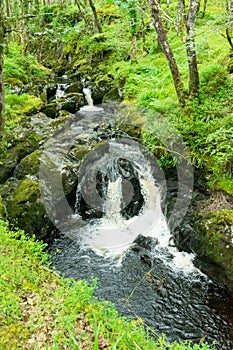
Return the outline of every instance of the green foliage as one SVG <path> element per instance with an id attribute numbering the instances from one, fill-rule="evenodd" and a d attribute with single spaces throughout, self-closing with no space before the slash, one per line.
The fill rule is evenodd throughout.
<path id="1" fill-rule="evenodd" d="M 211 96 L 212 95 L 224 85 L 226 81 L 228 76 L 227 67 L 219 64 L 213 63 L 213 64 L 203 68 L 201 72 L 201 78 L 200 91 L 206 93 L 206 94 Z"/>
<path id="2" fill-rule="evenodd" d="M 144 327 L 143 320 L 139 318 L 130 322 L 119 316 L 113 305 L 106 301 L 100 302 L 92 296 L 96 286 L 96 280 L 91 285 L 84 281 L 76 281 L 69 279 L 59 279 L 49 268 L 48 257 L 44 250 L 46 246 L 40 242 L 28 238 L 23 231 L 10 231 L 6 223 L 0 220 L 0 248 L 1 252 L 0 259 L 1 270 L 0 283 L 0 341 L 4 348 L 16 349 L 25 347 L 29 345 L 34 348 L 41 347 L 52 350 L 81 348 L 90 349 L 98 349 L 99 343 L 105 344 L 107 348 L 119 350 L 141 348 L 145 350 L 208 350 L 212 348 L 205 343 L 193 345 L 189 342 L 179 344 L 167 342 L 165 338 L 154 335 L 154 339 L 150 338 Z"/>
<path id="3" fill-rule="evenodd" d="M 5 104 L 6 102 L 5 109 L 6 123 L 8 127 L 14 127 L 15 123 L 20 120 L 19 116 L 28 115 L 35 113 L 41 108 L 42 104 L 42 102 L 40 98 L 27 94 L 15 95 L 17 94 L 7 94 L 5 100 Z"/>
<path id="4" fill-rule="evenodd" d="M 48 76 L 49 71 L 39 64 L 34 56 L 29 54 L 27 55 L 22 54 L 20 46 L 14 43 L 9 43 L 9 52 L 5 55 L 4 74 L 5 83 L 11 87 L 17 86 L 22 88 L 23 84 L 34 83 L 38 83 L 45 80 Z"/>

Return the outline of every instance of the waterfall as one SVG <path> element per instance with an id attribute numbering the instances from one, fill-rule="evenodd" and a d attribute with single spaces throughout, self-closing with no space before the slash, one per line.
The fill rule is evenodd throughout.
<path id="1" fill-rule="evenodd" d="M 88 104 L 88 106 L 93 107 L 94 105 L 93 100 L 91 95 L 91 91 L 89 87 L 85 88 L 83 88 L 83 92 L 85 96 L 86 100 Z"/>
<path id="2" fill-rule="evenodd" d="M 94 101 L 93 101 L 91 93 L 91 90 L 88 86 L 87 88 L 83 88 L 83 93 L 87 102 L 88 105 L 80 108 L 80 111 L 83 112 L 102 112 L 103 110 L 103 108 L 102 107 L 98 107 L 94 105 Z"/>
<path id="3" fill-rule="evenodd" d="M 117 144 L 114 140 L 109 142 L 112 160 L 108 160 L 107 156 L 102 155 L 102 162 L 98 161 L 99 177 L 99 181 L 98 185 L 101 189 L 102 197 L 102 217 L 98 219 L 92 219 L 91 224 L 84 227 L 81 233 L 84 237 L 84 242 L 94 250 L 97 254 L 111 256 L 122 256 L 133 243 L 136 238 L 140 235 L 153 238 L 158 243 L 156 247 L 155 255 L 161 254 L 168 265 L 173 269 L 181 269 L 184 271 L 192 271 L 196 269 L 193 264 L 194 255 L 183 252 L 179 252 L 175 246 L 163 212 L 161 206 L 161 190 L 156 183 L 151 165 L 145 163 L 145 159 L 139 148 L 132 147 L 126 144 Z M 128 161 L 119 157 L 122 152 L 129 157 L 133 159 L 133 165 Z M 81 181 L 76 198 L 80 202 L 80 188 L 84 185 Z M 95 168 L 93 171 L 89 162 L 89 171 L 95 173 Z M 88 194 L 95 190 L 88 187 Z M 94 181 L 94 175 L 86 182 Z M 84 172 L 84 181 L 88 175 Z M 88 199 L 92 201 L 93 193 Z M 131 208 L 128 213 L 126 208 Z M 139 207 L 135 212 L 135 206 Z M 140 205 L 140 198 L 143 198 Z M 90 211 L 90 205 L 87 210 Z"/>
<path id="4" fill-rule="evenodd" d="M 111 224 L 115 224 L 116 225 L 122 222 L 121 207 L 122 195 L 121 178 L 119 177 L 114 181 L 109 181 L 107 188 L 106 198 L 104 206 L 104 212 L 105 214 L 103 219 L 107 222 Z"/>

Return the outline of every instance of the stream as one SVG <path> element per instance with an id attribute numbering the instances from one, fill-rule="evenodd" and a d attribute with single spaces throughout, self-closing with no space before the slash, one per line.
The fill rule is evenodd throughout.
<path id="1" fill-rule="evenodd" d="M 67 277 L 90 280 L 97 278 L 98 289 L 94 292 L 96 296 L 114 303 L 120 315 L 136 318 L 140 317 L 149 328 L 157 334 L 165 333 L 169 341 L 188 339 L 198 343 L 201 339 L 208 342 L 216 341 L 218 350 L 233 350 L 233 300 L 225 290 L 212 281 L 194 265 L 195 255 L 178 251 L 174 243 L 164 211 L 166 206 L 167 180 L 155 160 L 144 151 L 140 144 L 123 133 L 119 138 L 111 132 L 114 128 L 114 115 L 112 106 L 93 106 L 90 99 L 89 105 L 82 108 L 75 116 L 69 126 L 65 128 L 65 138 L 60 131 L 46 149 L 46 155 L 61 165 L 61 141 L 64 154 L 71 148 L 71 143 L 90 138 L 95 138 L 106 143 L 101 144 L 85 158 L 80 167 L 77 186 L 73 200 L 72 209 L 64 209 L 64 215 L 54 218 L 61 233 L 59 237 L 53 241 L 49 248 L 53 265 Z M 51 211 L 50 216 L 54 216 L 54 210 L 46 208 Z M 183 201 L 188 196 L 186 191 Z M 52 200 L 50 195 L 48 203 Z M 88 88 L 85 93 L 89 93 Z"/>

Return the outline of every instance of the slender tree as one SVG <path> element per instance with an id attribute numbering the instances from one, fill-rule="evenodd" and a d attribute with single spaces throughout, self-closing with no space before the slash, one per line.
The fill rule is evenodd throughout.
<path id="1" fill-rule="evenodd" d="M 179 0 L 178 3 L 177 10 L 179 13 L 177 14 L 179 27 L 181 23 L 181 20 L 184 21 L 185 27 L 185 34 L 186 36 L 185 45 L 188 63 L 189 75 L 189 93 L 185 95 L 184 87 L 183 83 L 181 79 L 179 69 L 173 54 L 172 50 L 168 41 L 166 30 L 166 26 L 162 20 L 162 13 L 161 5 L 159 0 L 148 0 L 152 18 L 155 29 L 157 33 L 159 42 L 166 57 L 169 65 L 178 99 L 180 104 L 184 106 L 186 102 L 187 96 L 193 97 L 197 96 L 198 92 L 199 84 L 199 76 L 198 72 L 196 52 L 195 43 L 195 22 L 196 16 L 199 10 L 200 5 L 200 1 L 196 0 L 189 0 L 189 4 L 187 14 L 185 10 L 185 0 Z M 177 28 L 177 23 L 175 25 Z"/>
<path id="2" fill-rule="evenodd" d="M 228 42 L 230 45 L 233 50 L 233 42 L 231 37 L 231 33 L 233 25 L 233 1 L 231 0 L 226 0 L 226 18 L 227 25 L 226 30 L 226 34 Z"/>
<path id="3" fill-rule="evenodd" d="M 4 105 L 4 92 L 3 73 L 3 68 L 4 60 L 3 56 L 4 52 L 4 9 L 3 0 L 0 0 L 0 141 L 1 141 L 3 137 L 4 125 L 4 119 L 3 115 Z"/>
<path id="4" fill-rule="evenodd" d="M 185 21 L 186 23 L 185 14 L 185 0 L 178 0 L 177 7 L 177 12 L 176 25 L 178 33 L 182 32 L 181 31 L 182 26 L 183 28 Z"/>
<path id="5" fill-rule="evenodd" d="M 153 24 L 158 36 L 159 43 L 167 59 L 169 65 L 173 80 L 175 88 L 179 102 L 182 106 L 185 104 L 185 99 L 184 88 L 180 75 L 178 67 L 171 48 L 168 41 L 166 31 L 163 25 L 161 17 L 161 10 L 159 4 L 159 2 L 155 0 L 149 0 L 149 5 L 153 22 Z"/>
<path id="6" fill-rule="evenodd" d="M 199 84 L 199 76 L 197 64 L 197 61 L 195 45 L 195 19 L 200 7 L 200 2 L 196 0 L 190 0 L 189 2 L 189 6 L 186 25 L 186 49 L 188 62 L 189 72 L 189 95 L 192 96 L 196 96 L 198 92 Z"/>
<path id="7" fill-rule="evenodd" d="M 95 26 L 99 33 L 102 33 L 102 28 L 99 21 L 97 13 L 93 0 L 89 0 L 89 4 L 91 8 L 93 14 Z"/>

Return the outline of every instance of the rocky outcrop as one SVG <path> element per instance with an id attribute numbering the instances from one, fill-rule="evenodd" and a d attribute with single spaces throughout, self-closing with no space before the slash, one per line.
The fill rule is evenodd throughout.
<path id="1" fill-rule="evenodd" d="M 201 244 L 202 248 L 201 253 L 201 257 L 206 262 L 212 278 L 222 282 L 225 285 L 233 292 L 233 198 L 230 196 L 221 192 L 217 192 L 204 202 L 200 211 L 199 208 L 199 218 L 196 222 L 195 226 L 198 236 L 201 240 Z M 202 264 L 205 271 L 205 265 Z"/>
<path id="2" fill-rule="evenodd" d="M 42 112 L 48 117 L 53 119 L 59 117 L 60 115 L 60 111 L 64 110 L 70 113 L 76 113 L 80 107 L 84 106 L 84 96 L 79 93 L 73 92 L 67 94 L 60 98 L 59 98 L 44 106 L 41 111 Z"/>
<path id="3" fill-rule="evenodd" d="M 52 229 L 53 225 L 47 215 L 43 204 L 41 199 L 40 192 L 39 183 L 30 178 L 24 178 L 20 183 L 13 193 L 12 198 L 8 201 L 6 205 L 8 216 L 8 218 L 11 223 L 24 230 L 31 235 L 35 235 L 38 239 L 42 239 L 46 238 L 48 234 Z"/>

